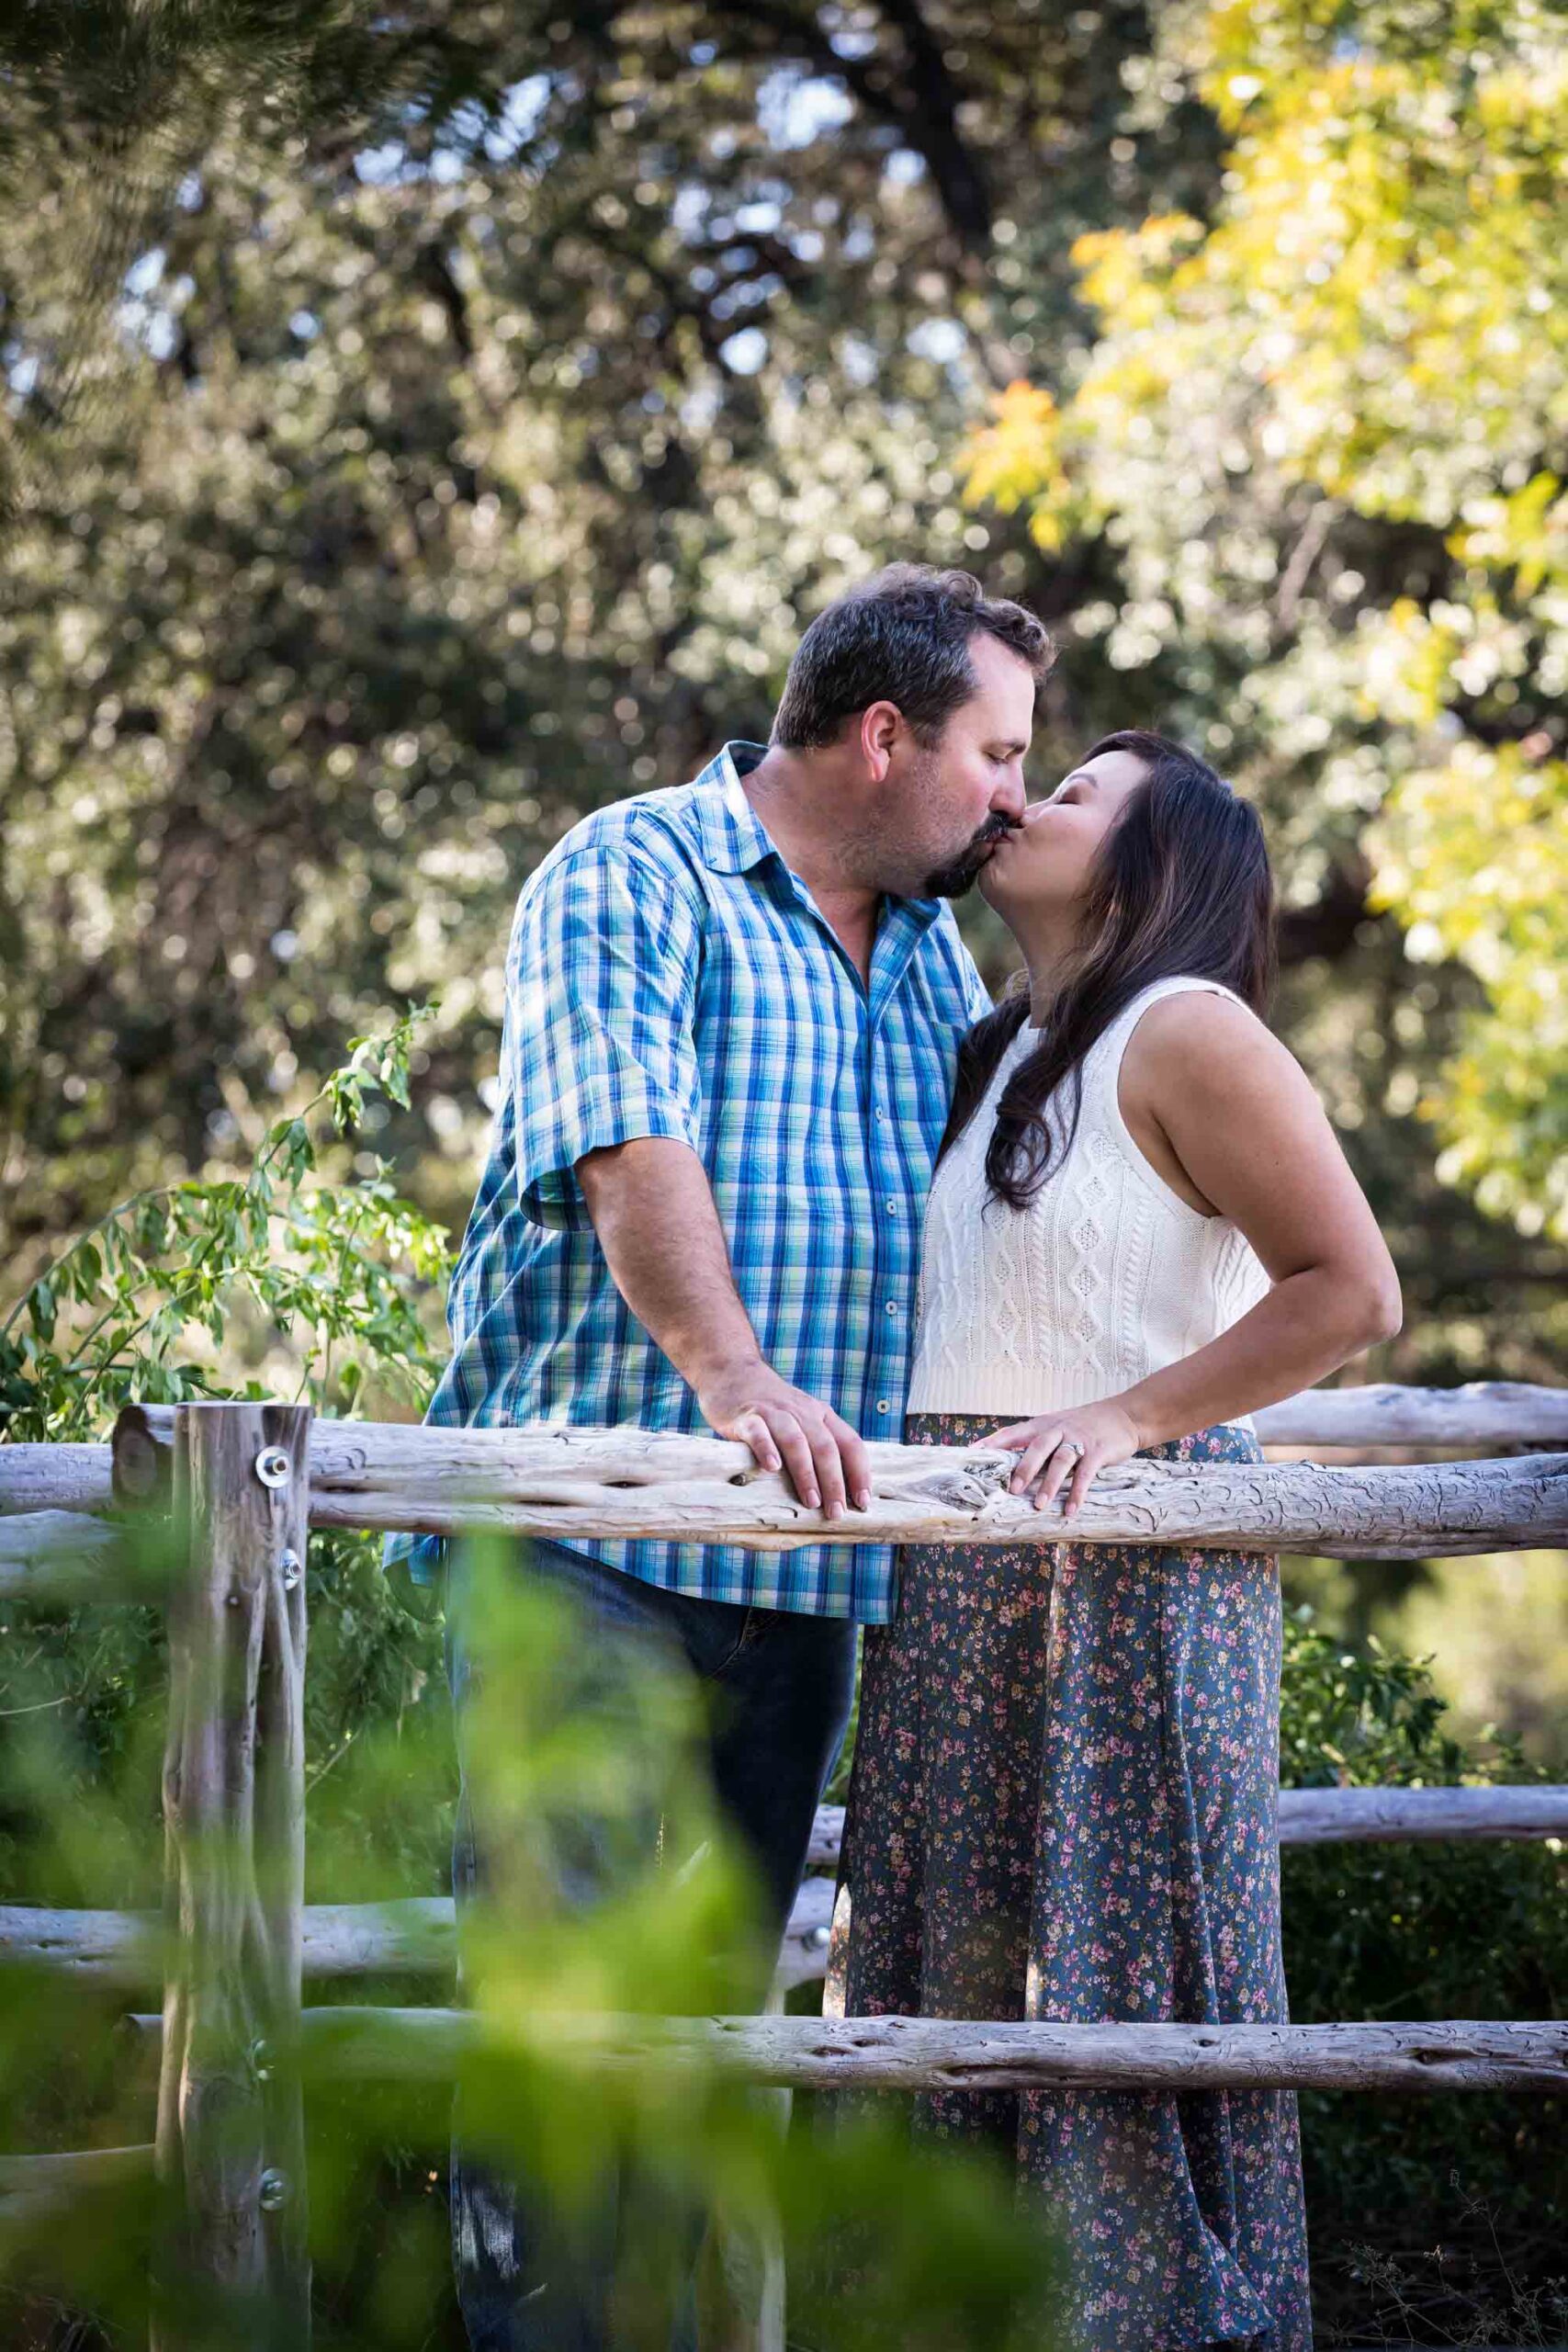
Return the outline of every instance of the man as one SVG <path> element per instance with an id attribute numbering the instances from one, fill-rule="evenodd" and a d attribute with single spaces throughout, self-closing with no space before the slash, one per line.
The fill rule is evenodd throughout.
<path id="1" fill-rule="evenodd" d="M 511 944 L 500 1101 L 489 1158 L 448 1302 L 454 1352 L 428 1418 L 491 1427 L 545 1421 L 714 1430 L 743 1442 L 851 1541 L 776 1553 L 649 1541 L 533 1546 L 530 1572 L 567 1590 L 611 1642 L 674 1645 L 716 1698 L 711 1760 L 716 1799 L 749 1849 L 782 1932 L 852 1700 L 854 1624 L 890 1613 L 890 1549 L 852 1544 L 868 1479 L 863 1438 L 900 1438 L 923 1204 L 945 1120 L 959 1036 L 989 1004 L 946 901 L 968 889 L 998 839 L 1021 820 L 1035 694 L 1054 655 L 1043 625 L 1019 605 L 987 599 L 971 576 L 901 565 L 827 609 L 801 639 L 767 747 L 729 743 L 693 784 L 615 804 L 573 828 L 524 887 Z M 459 2161 L 454 2166 L 455 2243 L 464 2313 L 477 2352 L 547 2352 L 605 2341 L 586 2285 L 544 2254 L 497 2183 Z M 460 1832 L 455 1871 L 459 1896 L 474 1884 L 473 1843 Z M 434 1568 L 423 1545 L 411 1560 L 416 1580 Z"/>

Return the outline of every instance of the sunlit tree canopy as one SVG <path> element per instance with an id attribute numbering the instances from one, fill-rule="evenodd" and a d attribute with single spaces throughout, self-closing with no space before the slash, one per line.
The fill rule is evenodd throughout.
<path id="1" fill-rule="evenodd" d="M 1075 250 L 1099 330 L 1063 383 L 1013 385 L 969 450 L 967 486 L 976 503 L 1026 510 L 1043 548 L 1104 535 L 1121 547 L 1132 598 L 1106 617 L 1109 660 L 1131 671 L 1173 654 L 1217 750 L 1238 746 L 1242 775 L 1304 756 L 1320 808 L 1371 816 L 1371 902 L 1397 915 L 1417 964 L 1461 963 L 1484 992 L 1454 1053 L 1420 1094 L 1445 1146 L 1440 1167 L 1527 1231 L 1568 1232 L 1568 508 L 1560 479 L 1568 438 L 1568 273 L 1562 204 L 1568 154 L 1568 15 L 1523 2 L 1504 7 L 1225 6 L 1169 11 L 1162 52 L 1212 107 L 1228 141 L 1220 198 L 1206 218 L 1170 212 L 1081 238 Z"/>

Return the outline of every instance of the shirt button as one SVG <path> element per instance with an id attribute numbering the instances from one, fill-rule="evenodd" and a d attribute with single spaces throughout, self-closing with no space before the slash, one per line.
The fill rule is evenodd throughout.
<path id="1" fill-rule="evenodd" d="M 885 1204 L 886 1213 L 890 1215 L 897 1215 L 899 1208 L 899 1204 L 897 1199 L 889 1198 Z"/>
<path id="2" fill-rule="evenodd" d="M 877 1123 L 886 1123 L 887 1114 L 881 1108 L 877 1108 L 874 1113 L 874 1116 Z"/>
<path id="3" fill-rule="evenodd" d="M 890 1410 L 890 1405 L 888 1400 L 878 1400 L 875 1407 L 876 1413 L 881 1416 L 886 1416 Z"/>
<path id="4" fill-rule="evenodd" d="M 899 1311 L 898 1303 L 895 1300 L 887 1300 L 885 1310 L 887 1315 L 896 1317 Z"/>

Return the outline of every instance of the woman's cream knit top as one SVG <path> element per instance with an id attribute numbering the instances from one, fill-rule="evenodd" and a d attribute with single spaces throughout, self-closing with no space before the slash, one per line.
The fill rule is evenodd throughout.
<path id="1" fill-rule="evenodd" d="M 936 1171 L 926 1214 L 909 1412 L 1025 1416 L 1112 1396 L 1204 1345 L 1241 1317 L 1269 1289 L 1269 1277 L 1234 1223 L 1193 1210 L 1154 1171 L 1122 1120 L 1118 1078 L 1126 1044 L 1145 1010 L 1162 998 L 1194 989 L 1232 994 L 1206 978 L 1179 976 L 1156 983 L 1135 998 L 1095 1043 L 1083 1061 L 1081 1107 L 1073 1146 L 1023 1213 L 987 1197 L 984 1164 L 1001 1088 L 1039 1038 L 1026 1021 L 1004 1057 L 976 1113 Z"/>

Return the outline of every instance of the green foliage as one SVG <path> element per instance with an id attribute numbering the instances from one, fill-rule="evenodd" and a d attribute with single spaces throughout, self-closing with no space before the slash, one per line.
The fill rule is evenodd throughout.
<path id="1" fill-rule="evenodd" d="M 893 555 L 964 560 L 1038 604 L 1063 639 L 1038 765 L 1043 782 L 1106 727 L 1141 721 L 1186 731 L 1260 798 L 1285 888 L 1283 1025 L 1338 1123 L 1400 1261 L 1409 1312 L 1390 1377 L 1560 1374 L 1563 1134 L 1562 247 L 1548 186 L 1561 161 L 1561 10 L 1384 1 L 1054 9 L 1032 0 L 769 6 L 313 7 L 181 12 L 94 0 L 4 23 L 1 502 L 13 521 L 0 625 L 0 1251 L 22 1293 L 0 1360 L 8 1435 L 88 1434 L 123 1396 L 302 1391 L 364 1412 L 430 1376 L 418 1295 L 469 1198 L 501 1023 L 504 931 L 520 880 L 565 828 L 606 797 L 686 776 L 723 735 L 761 732 L 798 627 L 838 586 Z M 152 1611 L 10 1609 L 0 1658 L 0 1884 L 27 1900 L 155 1902 L 163 1626 Z M 1299 2014 L 1561 2007 L 1561 1858 L 1518 1846 L 1290 1856 L 1286 1928 Z M 443 1883 L 454 1789 L 439 1637 L 400 1613 L 367 1540 L 329 1532 L 311 1543 L 310 1899 L 401 1894 Z M 1565 2212 L 1539 2104 L 1316 2102 L 1308 2116 L 1320 2278 L 1380 2211 L 1407 2245 L 1470 2225 L 1444 2167 L 1494 2199 L 1510 2244 Z M 318 2093 L 344 2159 L 318 2165 L 323 2308 L 385 2346 L 439 2327 L 446 2234 L 431 2177 L 445 2098 Z M 1514 1764 L 1456 1749 L 1416 1667 L 1294 1627 L 1286 1657 L 1284 1765 L 1296 1781 L 1479 1778 Z M 918 2186 L 866 2157 L 884 2184 L 885 2335 L 899 2337 L 899 2267 L 925 2258 L 927 2332 L 989 2342 L 976 2277 L 1010 2277 L 987 2191 Z M 18 2142 L 80 2137 L 65 2041 L 118 2079 L 110 2025 L 72 1992 L 8 2010 L 0 2062 Z M 441 994 L 399 1085 L 369 1079 L 351 1166 L 324 1072 L 383 1003 Z M 857 2180 L 828 2154 L 774 2184 L 805 2244 Z M 977 455 L 966 508 L 952 455 L 988 394 L 1026 373 Z M 109 2209 L 73 2245 L 84 2298 L 119 2242 Z M 860 2341 L 830 2296 L 818 2306 L 825 2342 Z M 417 1213 L 394 1199 L 380 1152 L 406 1166 Z M 1006 955 L 982 923 L 973 936 L 993 980 Z M 103 2137 L 141 2135 L 105 2093 Z M 1530 2340 L 1525 2310 L 1484 2340 Z"/>
<path id="2" fill-rule="evenodd" d="M 115 1206 L 52 1259 L 0 1324 L 0 1427 L 12 1442 L 81 1439 L 99 1430 L 125 1400 L 170 1403 L 189 1397 L 276 1393 L 254 1379 L 238 1387 L 225 1378 L 221 1352 L 237 1303 L 247 1302 L 267 1331 L 295 1347 L 307 1340 L 297 1391 L 322 1407 L 352 1408 L 368 1378 L 416 1398 L 434 1369 L 420 1311 L 420 1286 L 439 1283 L 449 1266 L 446 1238 L 396 1190 L 384 1168 L 351 1184 L 315 1181 L 319 1153 L 310 1114 L 323 1107 L 339 1136 L 359 1122 L 369 1094 L 407 1106 L 411 1041 L 433 1008 L 412 1008 L 386 1037 L 351 1040 L 350 1057 L 299 1112 L 275 1124 L 244 1177 L 188 1180 L 143 1191 Z"/>
<path id="3" fill-rule="evenodd" d="M 1568 948 L 1568 563 L 1558 464 L 1568 379 L 1568 306 L 1559 198 L 1567 155 L 1568 38 L 1561 13 L 1534 3 L 1437 12 L 1402 0 L 1326 12 L 1309 0 L 1219 1 L 1167 11 L 1161 49 L 1168 65 L 1211 105 L 1228 141 L 1223 197 L 1205 219 L 1168 213 L 1080 240 L 1077 254 L 1100 328 L 1061 404 L 1043 389 L 1016 384 L 968 454 L 970 497 L 1030 514 L 1036 541 L 1053 551 L 1104 533 L 1120 544 L 1132 596 L 1097 623 L 1119 668 L 1170 670 L 1179 698 L 1220 756 L 1269 800 L 1283 759 L 1308 772 L 1292 831 L 1319 859 L 1336 817 L 1380 814 L 1361 842 L 1374 869 L 1371 902 L 1401 919 L 1414 961 L 1464 966 L 1485 1000 L 1452 1053 L 1411 1096 L 1445 1140 L 1438 1170 L 1526 1232 L 1568 1237 L 1568 1002 L 1560 979 Z"/>
<path id="4" fill-rule="evenodd" d="M 406 1102 L 411 1050 L 429 1008 L 412 1008 L 383 1035 L 357 1038 L 311 1101 L 270 1127 L 249 1170 L 161 1186 L 122 1203 L 63 1248 L 14 1304 L 0 1336 L 9 1442 L 101 1436 L 120 1402 L 295 1393 L 334 1411 L 426 1395 L 434 1367 L 423 1310 L 449 1267 L 445 1237 L 396 1191 L 383 1166 L 344 1182 L 326 1172 L 322 1157 L 378 1097 Z M 0 1655 L 0 1882 L 17 1898 L 89 1906 L 155 1901 L 160 1867 L 146 1831 L 154 1819 L 166 1668 L 161 1610 L 14 1603 L 6 1609 Z M 367 1897 L 430 1883 L 444 1867 L 451 1809 L 446 1770 L 449 1738 L 437 1635 L 404 1615 L 381 1572 L 377 1539 L 329 1530 L 311 1544 L 311 1668 L 307 1685 L 307 1773 L 319 1819 L 336 1827 Z M 337 1870 L 328 1843 L 313 1856 L 313 1882 L 329 1890 Z"/>
<path id="5" fill-rule="evenodd" d="M 1386 1650 L 1374 1635 L 1359 1650 L 1348 1649 L 1319 1628 L 1309 1607 L 1287 1610 L 1281 1675 L 1280 1773 L 1283 1786 L 1452 1784 L 1472 1769 L 1461 1747 L 1440 1731 L 1446 1703 L 1432 1689 L 1424 1662 Z"/>
<path id="6" fill-rule="evenodd" d="M 1424 2101 L 1417 2132 L 1407 2102 L 1314 2094 L 1301 2101 L 1319 2314 L 1366 2338 L 1369 2294 L 1386 2299 L 1390 2326 L 1401 2303 L 1453 2343 L 1557 2343 L 1562 2329 L 1541 2251 L 1568 2235 L 1568 2157 L 1552 2102 L 1490 2096 Z M 1555 2017 L 1568 1999 L 1568 1859 L 1561 1840 L 1339 1845 L 1287 1851 L 1282 1860 L 1285 1958 L 1292 2016 L 1299 2020 Z M 1287 1618 L 1281 1732 L 1282 1779 L 1292 1785 L 1435 1785 L 1529 1778 L 1518 1757 L 1506 1748 L 1468 1749 L 1443 1731 L 1444 1708 L 1420 1661 L 1386 1651 L 1375 1640 L 1353 1652 L 1328 1639 L 1303 1609 Z"/>

